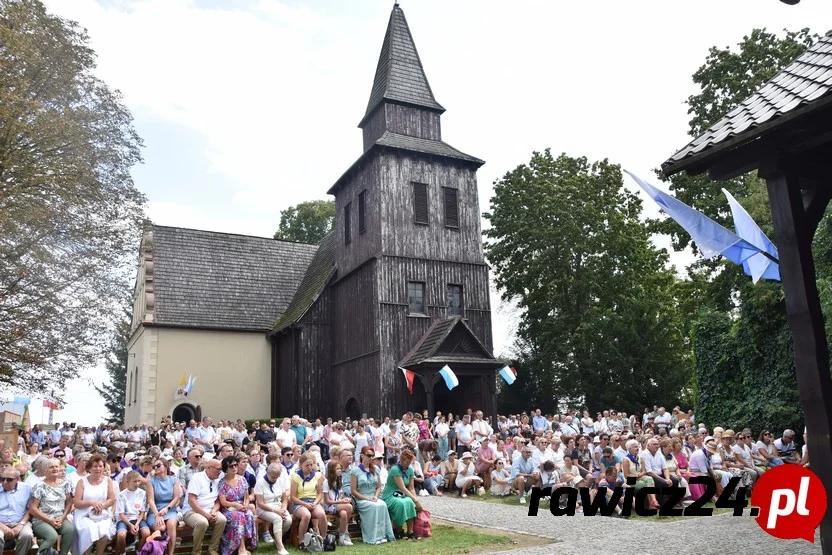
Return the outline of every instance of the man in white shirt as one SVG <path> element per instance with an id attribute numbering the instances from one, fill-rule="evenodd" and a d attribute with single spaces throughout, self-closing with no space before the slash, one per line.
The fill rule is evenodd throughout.
<path id="1" fill-rule="evenodd" d="M 275 442 L 279 449 L 287 448 L 292 448 L 297 442 L 297 436 L 291 429 L 291 423 L 290 419 L 286 418 L 282 422 L 280 427 L 275 434 Z"/>
<path id="2" fill-rule="evenodd" d="M 459 422 L 456 427 L 457 445 L 457 451 L 460 456 L 463 452 L 470 451 L 470 445 L 474 439 L 474 434 L 472 425 L 470 423 L 470 418 L 468 415 L 464 415 L 462 421 Z"/>
<path id="3" fill-rule="evenodd" d="M 660 407 L 654 421 L 657 431 L 661 431 L 663 428 L 666 432 L 671 426 L 672 417 L 670 413 L 668 413 L 664 407 Z"/>
<path id="4" fill-rule="evenodd" d="M 212 424 L 212 420 L 208 417 L 204 417 L 201 426 L 198 427 L 194 435 L 194 442 L 205 450 L 205 452 L 211 453 L 215 452 L 214 446 L 218 439 L 216 432 Z"/>
<path id="5" fill-rule="evenodd" d="M 678 478 L 671 476 L 667 467 L 666 460 L 659 448 L 659 441 L 654 438 L 648 441 L 647 446 L 647 450 L 642 452 L 640 456 L 645 471 L 647 475 L 653 478 L 656 487 L 661 488 L 674 486 L 678 486 Z"/>
<path id="6" fill-rule="evenodd" d="M 564 417 L 564 422 L 560 426 L 560 431 L 562 436 L 571 437 L 578 435 L 578 426 L 574 423 L 572 415 Z"/>
<path id="7" fill-rule="evenodd" d="M 211 540 L 209 546 L 209 555 L 218 555 L 220 542 L 227 522 L 225 516 L 220 512 L 219 493 L 219 478 L 221 470 L 221 464 L 219 460 L 214 459 L 204 462 L 204 471 L 196 473 L 191 479 L 187 489 L 187 496 L 185 504 L 184 522 L 193 529 L 193 555 L 201 555 L 203 540 L 208 527 L 211 526 Z"/>
<path id="8" fill-rule="evenodd" d="M 489 438 L 493 431 L 492 427 L 483 418 L 483 412 L 478 410 L 475 414 L 475 418 L 472 424 L 472 428 L 475 439 L 481 442 Z"/>

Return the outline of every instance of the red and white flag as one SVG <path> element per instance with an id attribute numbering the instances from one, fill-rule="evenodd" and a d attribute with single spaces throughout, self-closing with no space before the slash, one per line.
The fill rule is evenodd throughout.
<path id="1" fill-rule="evenodd" d="M 403 372 L 409 392 L 413 395 L 413 388 L 415 376 L 414 372 L 401 367 L 397 367 Z"/>

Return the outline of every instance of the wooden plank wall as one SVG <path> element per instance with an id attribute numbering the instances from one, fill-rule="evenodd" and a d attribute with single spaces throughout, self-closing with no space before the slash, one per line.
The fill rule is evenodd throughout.
<path id="1" fill-rule="evenodd" d="M 376 158 L 371 158 L 358 170 L 352 179 L 342 185 L 336 197 L 336 214 L 335 227 L 337 235 L 336 259 L 339 275 L 346 276 L 371 257 L 381 251 L 381 225 L 379 217 L 379 198 L 381 194 L 378 184 L 378 164 Z M 362 190 L 367 190 L 365 201 L 365 219 L 366 231 L 360 235 L 358 229 L 358 195 Z M 345 244 L 343 213 L 345 205 L 351 201 L 351 243 Z"/>
<path id="2" fill-rule="evenodd" d="M 370 412 L 379 406 L 381 391 L 378 374 L 379 330 L 379 316 L 377 298 L 377 261 L 371 258 L 367 263 L 337 281 L 331 288 L 333 297 L 332 314 L 332 362 L 328 382 L 334 396 L 329 405 L 334 414 L 343 415 L 345 403 L 353 396 L 358 402 L 362 412 Z"/>
<path id="3" fill-rule="evenodd" d="M 387 151 L 377 157 L 380 175 L 380 210 L 382 247 L 384 254 L 447 261 L 484 263 L 477 187 L 475 170 L 469 164 L 461 164 L 397 152 Z M 414 204 L 412 182 L 426 183 L 428 188 L 429 226 L 414 224 Z M 458 188 L 459 216 L 459 229 L 447 228 L 444 223 L 443 187 Z"/>
<path id="4" fill-rule="evenodd" d="M 386 102 L 378 107 L 363 127 L 363 146 L 365 151 L 369 148 L 382 136 L 385 131 L 421 138 L 436 140 L 441 140 L 441 131 L 440 114 L 436 112 L 406 105 Z"/>

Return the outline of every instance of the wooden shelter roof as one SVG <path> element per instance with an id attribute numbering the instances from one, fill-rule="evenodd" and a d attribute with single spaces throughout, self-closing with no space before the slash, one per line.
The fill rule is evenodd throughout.
<path id="1" fill-rule="evenodd" d="M 428 363 L 437 364 L 458 363 L 494 364 L 496 369 L 497 362 L 487 347 L 485 347 L 467 325 L 462 317 L 457 316 L 435 321 L 410 351 L 397 365 L 409 369 Z"/>
<path id="2" fill-rule="evenodd" d="M 396 4 L 392 10 L 380 53 L 372 90 L 365 115 L 359 126 L 361 126 L 374 110 L 385 100 L 427 108 L 441 113 L 445 110 L 435 99 L 427 79 L 402 9 Z"/>
<path id="3" fill-rule="evenodd" d="M 153 277 L 155 298 L 154 325 L 239 330 L 270 330 L 275 320 L 286 311 L 319 246 L 250 236 L 154 225 L 152 229 Z"/>
<path id="4" fill-rule="evenodd" d="M 333 230 L 321 240 L 318 249 L 307 268 L 305 273 L 291 301 L 285 311 L 274 323 L 273 327 L 275 332 L 279 331 L 298 321 L 308 310 L 318 298 L 336 271 L 335 261 L 336 241 L 336 234 Z"/>
<path id="5" fill-rule="evenodd" d="M 672 156 L 662 164 L 663 171 L 667 176 L 683 170 L 701 171 L 710 159 L 735 148 L 746 147 L 764 134 L 832 103 L 832 32 L 830 32 L 706 131 Z"/>

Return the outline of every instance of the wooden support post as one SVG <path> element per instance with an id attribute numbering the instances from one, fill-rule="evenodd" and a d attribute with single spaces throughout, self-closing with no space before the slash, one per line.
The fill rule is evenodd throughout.
<path id="1" fill-rule="evenodd" d="M 760 175 L 766 179 L 772 213 L 789 324 L 793 333 L 796 375 L 808 433 L 808 447 L 813 469 L 822 480 L 828 493 L 832 495 L 832 442 L 829 435 L 832 430 L 832 380 L 830 376 L 829 355 L 817 285 L 811 247 L 814 231 L 808 224 L 798 174 L 788 167 L 779 166 L 774 168 L 761 168 Z M 820 526 L 823 554 L 832 555 L 832 511 L 828 511 Z"/>

